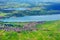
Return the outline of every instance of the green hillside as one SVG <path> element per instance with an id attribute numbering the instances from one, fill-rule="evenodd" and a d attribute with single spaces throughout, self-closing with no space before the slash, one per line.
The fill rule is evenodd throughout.
<path id="1" fill-rule="evenodd" d="M 7 39 L 12 40 L 60 40 L 60 21 L 48 21 L 50 22 L 45 22 L 42 24 L 36 24 L 36 27 L 40 29 L 37 30 L 27 31 L 22 30 L 24 31 L 18 32 L 20 33 L 13 31 L 11 31 L 7 32 L 9 31 L 0 30 L 0 40 L 9 40 Z M 13 22 L 13 24 L 14 24 L 14 23 Z"/>

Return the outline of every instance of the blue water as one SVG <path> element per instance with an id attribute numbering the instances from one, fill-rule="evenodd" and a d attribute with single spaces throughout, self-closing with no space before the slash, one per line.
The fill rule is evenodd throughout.
<path id="1" fill-rule="evenodd" d="M 60 3 L 56 3 L 58 4 L 54 4 L 47 6 L 46 5 L 46 10 L 60 10 Z"/>
<path id="2" fill-rule="evenodd" d="M 13 17 L 5 19 L 3 19 L 0 21 L 7 22 L 31 22 L 44 21 L 49 21 L 60 20 L 60 14 L 55 14 L 57 15 L 48 15 L 36 16 L 30 16 L 18 17 Z"/>
<path id="3" fill-rule="evenodd" d="M 27 10 L 27 8 L 8 8 L 6 9 L 2 9 L 5 10 Z"/>

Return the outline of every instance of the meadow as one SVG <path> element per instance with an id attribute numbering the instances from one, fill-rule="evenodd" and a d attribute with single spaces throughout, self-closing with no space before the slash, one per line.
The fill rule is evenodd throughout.
<path id="1" fill-rule="evenodd" d="M 38 29 L 39 30 L 26 31 L 24 30 L 19 33 L 15 31 L 10 31 L 0 30 L 0 40 L 60 40 L 60 21 L 59 20 L 57 21 L 51 21 L 45 22 L 42 24 L 36 24 L 36 26 Z M 16 24 L 26 24 L 24 23 L 15 23 Z M 11 23 L 11 24 L 15 24 L 13 23 Z"/>

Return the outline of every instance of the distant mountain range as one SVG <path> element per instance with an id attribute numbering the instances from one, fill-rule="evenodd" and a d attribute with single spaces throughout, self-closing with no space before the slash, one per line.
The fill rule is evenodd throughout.
<path id="1" fill-rule="evenodd" d="M 50 0 L 43 1 L 45 0 L 0 0 L 0 3 L 4 3 L 2 4 L 7 3 L 5 4 L 10 3 L 8 4 L 13 3 L 27 3 L 37 5 L 35 4 L 44 3 L 55 3 L 53 2 L 48 1 Z"/>
<path id="2" fill-rule="evenodd" d="M 46 10 L 60 10 L 60 3 L 55 2 L 51 2 L 47 1 L 47 3 L 45 0 L 45 2 L 42 0 L 43 1 L 39 0 L 38 1 L 36 0 L 32 1 L 34 0 L 0 0 L 0 9 L 3 8 L 1 9 L 6 8 L 12 8 L 10 7 L 14 8 L 15 6 L 15 9 L 17 5 L 17 9 L 19 7 L 32 7 L 39 6 L 40 7 L 41 6 L 46 8 Z"/>
<path id="3" fill-rule="evenodd" d="M 4 17 L 5 18 L 6 17 L 10 18 L 8 17 L 13 17 L 14 16 L 15 17 L 26 16 L 29 15 L 27 16 L 36 15 L 49 15 L 56 14 L 60 14 L 60 3 L 54 2 L 44 2 L 40 0 L 37 1 L 37 0 L 32 1 L 34 0 L 0 0 L 0 11 L 1 15 L 0 13 L 1 18 Z M 5 9 L 5 10 L 4 11 L 4 9 Z M 26 10 L 25 11 L 25 9 L 26 9 Z M 27 9 L 28 9 L 28 10 L 27 11 Z M 4 14 L 4 15 L 3 16 L 3 14 Z"/>

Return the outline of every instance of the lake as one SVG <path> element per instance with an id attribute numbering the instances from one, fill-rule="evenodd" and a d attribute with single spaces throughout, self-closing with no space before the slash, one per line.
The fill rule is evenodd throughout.
<path id="1" fill-rule="evenodd" d="M 56 14 L 54 15 L 47 15 L 35 16 L 30 16 L 18 17 L 12 17 L 4 19 L 1 19 L 0 21 L 7 22 L 32 22 L 45 21 L 49 21 L 60 20 L 60 14 Z"/>
<path id="2" fill-rule="evenodd" d="M 5 10 L 28 10 L 30 8 L 4 8 L 6 9 L 2 9 Z"/>

